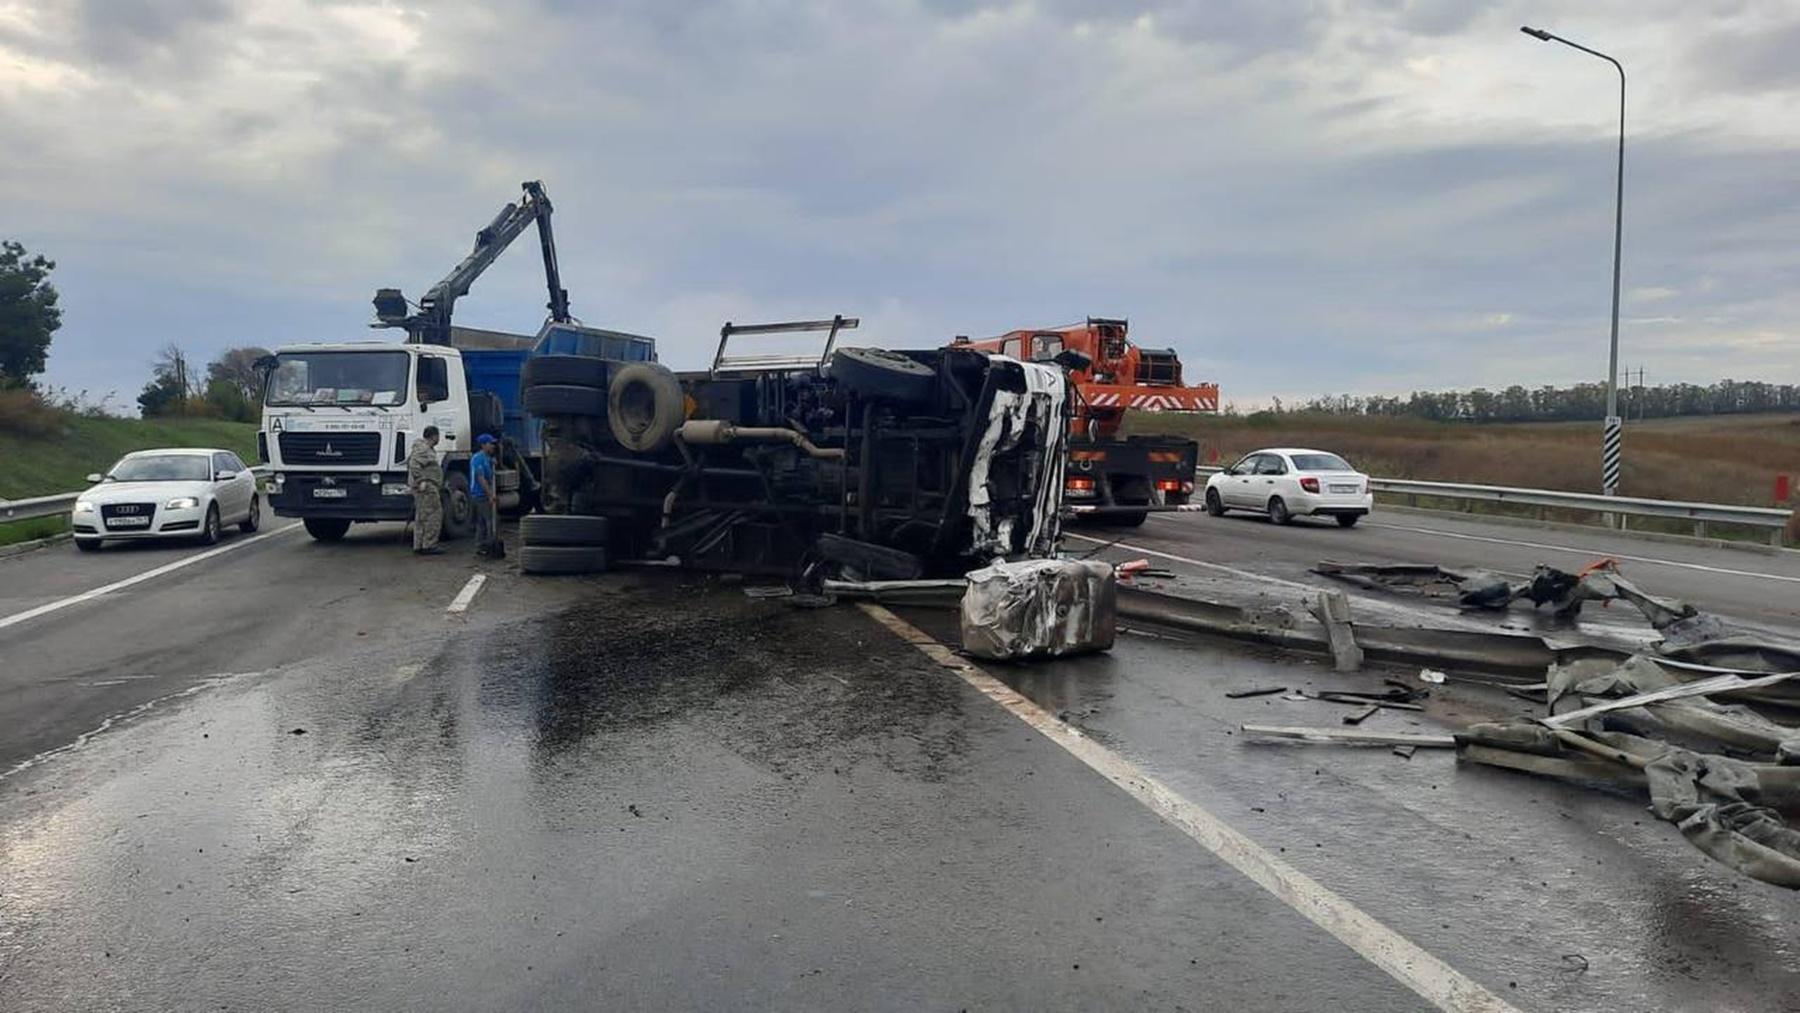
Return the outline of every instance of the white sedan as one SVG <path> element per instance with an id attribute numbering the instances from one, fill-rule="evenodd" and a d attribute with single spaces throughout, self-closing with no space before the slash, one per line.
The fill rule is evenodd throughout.
<path id="1" fill-rule="evenodd" d="M 1288 524 L 1294 516 L 1332 516 L 1342 527 L 1351 527 L 1372 510 L 1373 500 L 1369 477 L 1355 470 L 1343 458 L 1329 452 L 1297 448 L 1271 448 L 1252 452 L 1208 480 L 1205 491 L 1206 512 L 1216 517 L 1233 508 L 1265 513 L 1274 524 Z"/>
<path id="2" fill-rule="evenodd" d="M 218 542 L 225 524 L 236 524 L 246 533 L 255 531 L 260 523 L 260 506 L 255 476 L 234 452 L 216 449 L 168 449 L 133 452 L 120 459 L 106 475 L 90 474 L 87 481 L 96 484 L 77 498 L 70 518 L 74 542 L 83 552 L 98 549 L 104 541 L 191 537 L 209 545 Z"/>

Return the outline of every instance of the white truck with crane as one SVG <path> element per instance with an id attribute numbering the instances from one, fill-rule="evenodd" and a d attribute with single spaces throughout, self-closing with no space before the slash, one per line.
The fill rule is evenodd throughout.
<path id="1" fill-rule="evenodd" d="M 373 299 L 377 319 L 371 326 L 405 329 L 405 343 L 363 341 L 282 346 L 266 359 L 259 457 L 270 466 L 269 502 L 277 516 L 300 518 L 315 540 L 340 540 L 354 522 L 409 520 L 414 510 L 403 463 L 411 440 L 432 425 L 442 434 L 438 449 L 445 471 L 443 534 L 451 538 L 466 536 L 474 529 L 468 470 L 478 434 L 488 432 L 500 438 L 502 451 L 495 473 L 501 510 L 534 507 L 541 481 L 541 443 L 536 422 L 520 400 L 521 382 L 537 353 L 551 366 L 566 353 L 639 361 L 655 359 L 652 339 L 581 326 L 570 319 L 568 294 L 561 286 L 551 222 L 552 207 L 540 181 L 527 181 L 521 201 L 508 204 L 476 237 L 474 249 L 422 298 L 413 312 L 399 289 L 380 288 Z M 519 235 L 537 225 L 549 298 L 549 318 L 535 338 L 463 330 L 451 324 L 455 302 Z"/>

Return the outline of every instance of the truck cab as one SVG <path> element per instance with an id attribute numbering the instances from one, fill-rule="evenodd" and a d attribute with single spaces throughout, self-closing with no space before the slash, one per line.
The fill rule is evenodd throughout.
<path id="1" fill-rule="evenodd" d="M 473 522 L 468 496 L 468 464 L 480 426 L 502 435 L 507 428 L 500 381 L 499 392 L 472 391 L 465 352 L 450 346 L 366 342 L 283 346 L 267 365 L 258 453 L 271 469 L 270 505 L 278 516 L 301 518 L 315 539 L 337 540 L 356 522 L 409 520 L 413 513 L 412 497 L 407 487 L 405 461 L 411 441 L 431 424 L 442 434 L 437 448 L 446 472 L 445 534 L 454 537 L 467 533 Z M 521 458 L 516 447 L 509 481 L 498 482 L 517 504 Z M 516 401 L 518 366 L 512 366 L 511 383 Z M 522 361 L 528 351 L 500 352 Z"/>

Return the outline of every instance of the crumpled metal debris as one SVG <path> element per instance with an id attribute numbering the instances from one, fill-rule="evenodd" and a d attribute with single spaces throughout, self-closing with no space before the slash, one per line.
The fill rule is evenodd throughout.
<path id="1" fill-rule="evenodd" d="M 1115 641 L 1117 592 L 1113 566 L 1101 561 L 1039 559 L 1016 562 L 999 562 L 969 573 L 961 607 L 961 632 L 963 651 L 977 657 L 998 660 L 1050 657 L 1110 649 Z"/>

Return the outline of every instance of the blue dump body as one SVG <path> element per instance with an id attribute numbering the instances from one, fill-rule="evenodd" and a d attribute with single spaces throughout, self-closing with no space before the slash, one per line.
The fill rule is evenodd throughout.
<path id="1" fill-rule="evenodd" d="M 537 421 L 524 410 L 521 385 L 525 362 L 533 355 L 581 355 L 623 361 L 656 361 L 655 341 L 648 337 L 572 324 L 550 323 L 545 326 L 531 349 L 485 349 L 465 348 L 460 351 L 469 390 L 493 392 L 500 400 L 504 410 L 504 434 L 526 456 L 541 456 L 542 444 Z"/>
<path id="2" fill-rule="evenodd" d="M 632 334 L 570 324 L 550 323 L 541 331 L 533 354 L 581 355 L 620 361 L 656 361 L 654 339 Z"/>
<path id="3" fill-rule="evenodd" d="M 504 434 L 525 455 L 534 456 L 542 452 L 537 423 L 524 412 L 521 391 L 521 382 L 524 363 L 532 353 L 525 349 L 466 349 L 461 352 L 467 383 L 470 389 L 491 392 L 500 399 L 504 410 Z"/>

